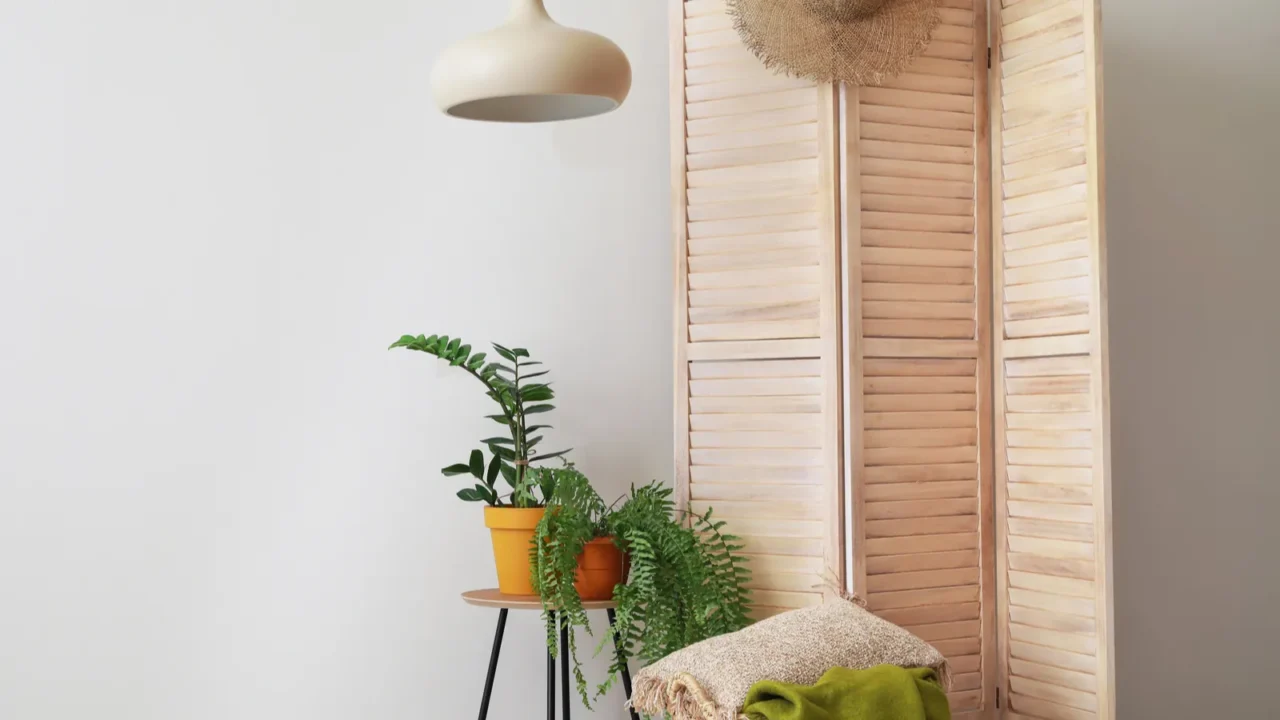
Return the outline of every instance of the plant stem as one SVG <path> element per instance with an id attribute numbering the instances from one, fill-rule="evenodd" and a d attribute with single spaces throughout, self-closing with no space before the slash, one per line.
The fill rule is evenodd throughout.
<path id="1" fill-rule="evenodd" d="M 525 438 L 524 431 L 523 404 L 520 399 L 519 393 L 520 369 L 519 356 L 515 356 L 513 364 L 514 369 L 513 373 L 514 395 L 513 399 L 518 423 L 515 435 L 515 454 L 518 460 L 527 460 L 527 453 L 524 447 Z M 525 480 L 527 469 L 527 463 L 517 462 L 516 466 L 518 485 L 522 487 Z"/>

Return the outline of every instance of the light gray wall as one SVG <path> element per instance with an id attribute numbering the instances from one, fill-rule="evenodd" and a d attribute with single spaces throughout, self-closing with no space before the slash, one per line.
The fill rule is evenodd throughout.
<path id="1" fill-rule="evenodd" d="M 447 44 L 501 20 L 506 0 L 0 0 L 0 718 L 7 720 L 398 720 L 473 717 L 478 704 L 496 613 L 462 605 L 458 592 L 495 583 L 480 507 L 461 503 L 437 468 L 460 460 L 495 428 L 474 382 L 422 355 L 384 349 L 403 332 L 440 332 L 525 346 L 549 364 L 561 396 L 553 444 L 574 446 L 581 465 L 608 492 L 672 474 L 670 261 L 666 11 L 664 2 L 550 0 L 561 20 L 608 34 L 630 54 L 636 78 L 630 101 L 614 115 L 568 124 L 530 127 L 472 124 L 445 118 L 431 104 L 427 81 L 434 57 Z M 515 718 L 544 697 L 543 638 L 534 615 L 516 614 L 510 621 L 491 718 Z M 620 690 L 595 717 L 622 719 Z"/>
<path id="2" fill-rule="evenodd" d="M 1275 717 L 1275 654 L 1280 644 L 1280 379 L 1280 3 L 1251 0 L 1104 0 L 1106 130 L 1117 642 L 1119 718 Z"/>

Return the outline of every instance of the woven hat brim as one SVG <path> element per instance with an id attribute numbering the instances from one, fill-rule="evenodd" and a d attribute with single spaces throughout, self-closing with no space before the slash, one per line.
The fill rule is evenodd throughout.
<path id="1" fill-rule="evenodd" d="M 821 82 L 844 82 L 859 85 L 878 86 L 899 74 L 924 51 L 939 20 L 936 0 L 890 0 L 877 12 L 865 18 L 846 22 L 824 22 L 796 0 L 728 0 L 727 5 L 739 34 L 747 46 L 768 68 Z"/>

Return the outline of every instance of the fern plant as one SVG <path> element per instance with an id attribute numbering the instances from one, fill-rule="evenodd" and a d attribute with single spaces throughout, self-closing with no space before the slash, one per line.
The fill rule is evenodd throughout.
<path id="1" fill-rule="evenodd" d="M 749 591 L 744 587 L 751 574 L 739 552 L 743 548 L 737 537 L 723 532 L 724 522 L 713 519 L 712 514 L 677 513 L 671 488 L 656 482 L 633 489 L 619 507 L 606 506 L 584 475 L 570 465 L 563 469 L 536 471 L 555 475 L 555 489 L 548 499 L 548 510 L 538 528 L 533 552 L 534 584 L 543 602 L 548 648 L 558 655 L 557 630 L 551 611 L 571 626 L 568 645 L 578 691 L 588 708 L 592 699 L 578 659 L 575 632 L 579 628 L 593 634 L 574 585 L 577 557 L 587 542 L 600 537 L 611 537 L 630 560 L 629 578 L 615 588 L 616 624 L 595 648 L 595 655 L 608 648 L 613 658 L 605 680 L 595 688 L 595 698 L 605 694 L 620 675 L 627 657 L 648 663 L 707 638 L 741 629 L 748 624 Z"/>
<path id="2" fill-rule="evenodd" d="M 535 542 L 531 549 L 532 582 L 542 601 L 548 646 L 554 655 L 559 653 L 557 626 L 551 612 L 572 628 L 582 628 L 591 633 L 589 621 L 575 586 L 578 558 L 588 543 L 597 538 L 609 537 L 608 508 L 585 476 L 570 463 L 563 468 L 539 468 L 533 471 L 536 477 L 551 476 L 549 483 L 554 489 L 547 499 L 548 511 L 539 522 L 534 534 Z M 568 633 L 568 649 L 577 687 L 585 703 L 589 701 L 586 680 L 578 660 L 575 632 Z"/>
<path id="3" fill-rule="evenodd" d="M 533 478 L 529 472 L 532 463 L 565 456 L 570 450 L 542 453 L 534 452 L 544 437 L 537 433 L 550 425 L 528 425 L 529 417 L 556 409 L 549 401 L 555 397 L 550 383 L 528 381 L 548 375 L 546 370 L 528 371 L 542 363 L 530 359 L 529 352 L 523 348 L 508 348 L 492 342 L 493 351 L 505 362 L 488 361 L 487 352 L 472 353 L 472 345 L 447 336 L 404 335 L 388 348 L 404 348 L 429 354 L 465 371 L 484 385 L 486 395 L 500 407 L 501 412 L 485 417 L 505 426 L 509 436 L 488 438 L 481 441 L 493 455 L 486 468 L 483 451 L 473 450 L 467 463 L 458 463 L 442 469 L 444 476 L 470 475 L 476 480 L 474 487 L 461 489 L 456 495 L 466 502 L 485 502 L 492 506 L 537 507 L 553 492 L 554 476 Z M 509 492 L 500 492 L 495 483 L 500 474 L 510 488 Z"/>

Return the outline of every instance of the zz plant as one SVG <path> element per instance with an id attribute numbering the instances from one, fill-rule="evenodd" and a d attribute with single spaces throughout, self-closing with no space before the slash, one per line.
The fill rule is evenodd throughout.
<path id="1" fill-rule="evenodd" d="M 429 354 L 461 369 L 483 384 L 486 396 L 499 406 L 500 412 L 485 417 L 506 427 L 507 435 L 481 440 L 492 456 L 486 467 L 483 450 L 471 451 L 468 462 L 451 465 L 441 471 L 446 476 L 469 476 L 475 480 L 475 486 L 458 490 L 458 498 L 470 502 L 484 502 L 492 506 L 537 507 L 554 492 L 555 475 L 535 475 L 530 471 L 533 463 L 564 456 L 569 450 L 541 453 L 536 451 L 543 438 L 539 431 L 549 429 L 549 425 L 529 424 L 529 417 L 554 411 L 554 392 L 549 382 L 529 382 L 547 375 L 549 371 L 534 369 L 542 363 L 530 359 L 529 352 L 523 348 L 509 348 L 492 342 L 493 351 L 502 361 L 490 361 L 486 352 L 472 353 L 472 346 L 457 338 L 440 335 L 404 335 L 388 348 L 404 348 Z M 495 483 L 500 475 L 511 489 L 500 492 Z"/>
<path id="2" fill-rule="evenodd" d="M 711 509 L 704 514 L 677 512 L 672 489 L 657 482 L 631 489 L 630 495 L 608 507 L 583 474 L 570 464 L 561 469 L 540 468 L 534 473 L 553 477 L 554 489 L 547 499 L 548 510 L 536 530 L 533 551 L 534 585 L 542 599 L 548 647 L 553 655 L 560 652 L 553 610 L 560 621 L 593 634 L 574 584 L 577 557 L 591 540 L 608 536 L 629 557 L 630 575 L 614 589 L 617 619 L 614 628 L 596 645 L 595 654 L 609 647 L 615 651 L 606 679 L 596 687 L 595 698 L 602 696 L 620 675 L 627 657 L 648 663 L 707 638 L 741 629 L 748 624 L 749 592 L 744 586 L 750 577 L 738 538 L 723 531 L 724 522 L 713 519 Z M 591 700 L 577 654 L 574 630 L 567 635 L 577 689 L 588 708 Z"/>

